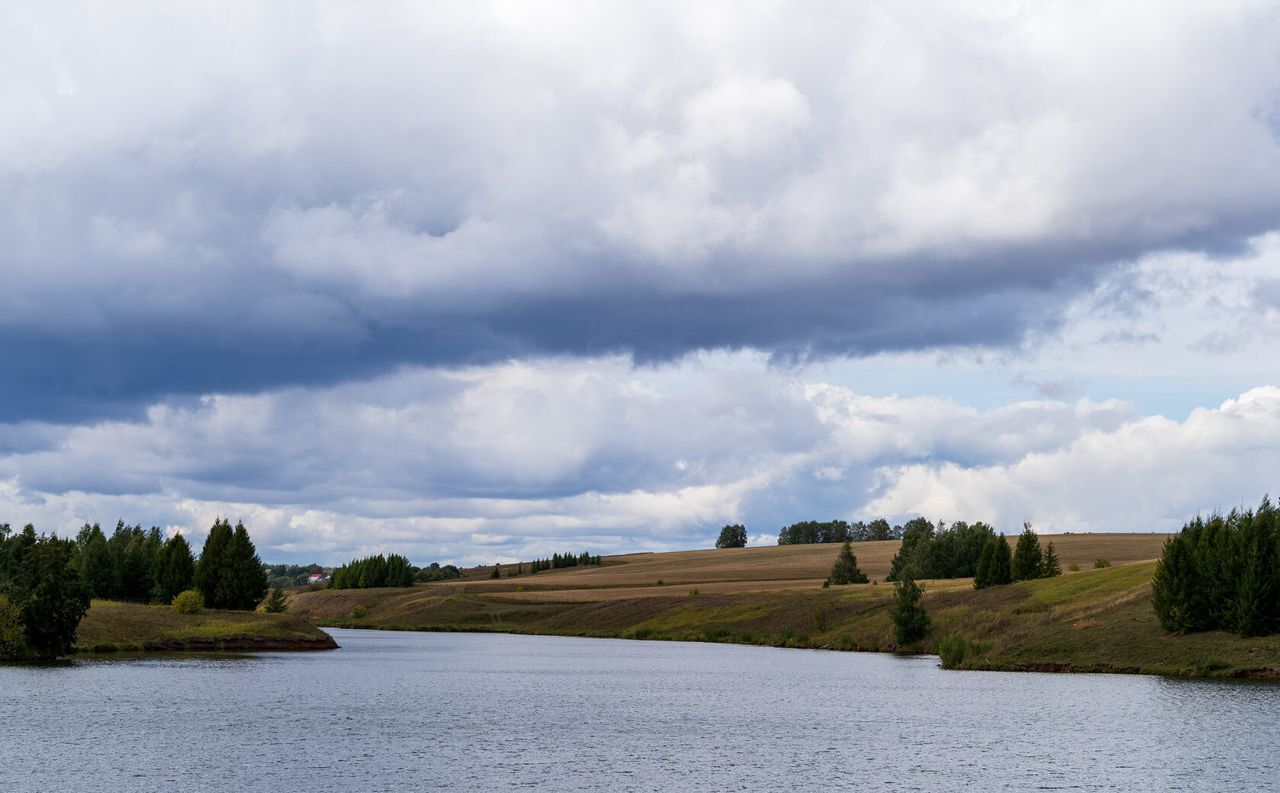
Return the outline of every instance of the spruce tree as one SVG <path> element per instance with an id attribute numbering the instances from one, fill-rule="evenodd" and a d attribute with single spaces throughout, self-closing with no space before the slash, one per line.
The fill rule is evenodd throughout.
<path id="1" fill-rule="evenodd" d="M 895 584 L 894 604 L 891 609 L 891 617 L 894 623 L 896 643 L 900 647 L 910 646 L 924 637 L 930 622 L 928 615 L 922 604 L 923 588 L 910 578 L 904 578 Z"/>
<path id="2" fill-rule="evenodd" d="M 263 608 L 266 613 L 284 613 L 287 608 L 287 601 L 282 589 L 277 587 L 271 589 L 269 594 L 263 604 Z"/>
<path id="3" fill-rule="evenodd" d="M 852 551 L 851 544 L 847 539 L 843 544 L 828 580 L 832 585 L 843 585 L 868 582 L 868 577 L 860 571 L 856 558 Z"/>
<path id="4" fill-rule="evenodd" d="M 232 540 L 233 531 L 229 521 L 219 517 L 210 529 L 194 572 L 194 586 L 200 592 L 207 608 L 224 608 L 220 599 L 222 593 L 226 588 L 223 582 L 226 551 Z"/>
<path id="5" fill-rule="evenodd" d="M 1040 577 L 1045 578 L 1055 577 L 1061 575 L 1061 566 L 1052 541 L 1047 546 L 1044 554 L 1041 566 Z"/>
<path id="6" fill-rule="evenodd" d="M 1012 582 L 1012 564 L 1010 548 L 1003 534 L 998 534 L 994 541 L 992 566 L 990 572 L 990 585 L 1004 585 Z"/>
<path id="7" fill-rule="evenodd" d="M 992 570 L 995 563 L 995 549 L 996 537 L 992 536 L 984 543 L 977 563 L 974 581 L 975 590 L 992 586 Z"/>
<path id="8" fill-rule="evenodd" d="M 490 577 L 492 579 L 498 579 L 501 575 L 500 570 L 500 566 L 496 563 Z"/>
<path id="9" fill-rule="evenodd" d="M 1012 581 L 1020 581 L 1033 579 L 1041 577 L 1043 557 L 1037 534 L 1033 530 L 1030 523 L 1024 523 L 1024 530 L 1020 536 L 1012 559 L 1011 572 Z"/>
<path id="10" fill-rule="evenodd" d="M 157 557 L 157 568 L 155 594 L 155 600 L 168 605 L 177 594 L 192 587 L 195 567 L 194 559 L 189 545 L 181 534 L 176 534 L 163 544 Z"/>
<path id="11" fill-rule="evenodd" d="M 1235 602 L 1234 631 L 1245 637 L 1270 634 L 1275 628 L 1277 590 L 1276 573 L 1276 540 L 1270 524 L 1270 502 L 1265 500 L 1258 513 L 1242 518 L 1239 538 L 1240 560 Z"/>
<path id="12" fill-rule="evenodd" d="M 1195 571 L 1187 539 L 1178 533 L 1166 541 L 1161 557 L 1156 566 L 1153 578 L 1153 605 L 1159 622 L 1164 629 L 1171 632 L 1182 633 L 1192 630 L 1201 618 L 1196 614 L 1191 589 L 1195 585 L 1194 578 Z"/>
<path id="13" fill-rule="evenodd" d="M 224 550 L 224 572 L 219 584 L 221 595 L 222 608 L 237 610 L 253 610 L 262 600 L 268 589 L 266 573 L 246 528 L 242 522 L 238 522 L 233 532 L 231 540 Z"/>

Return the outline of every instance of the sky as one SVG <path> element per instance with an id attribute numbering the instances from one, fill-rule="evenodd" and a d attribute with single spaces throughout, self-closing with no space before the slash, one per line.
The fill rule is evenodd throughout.
<path id="1" fill-rule="evenodd" d="M 380 551 L 469 566 L 581 550 L 601 553 L 710 547 L 722 524 L 744 522 L 753 545 L 773 543 L 781 526 L 804 519 L 985 520 L 1005 531 L 1166 531 L 1199 513 L 1255 504 L 1279 483 L 1280 426 L 1280 10 L 1266 2 L 534 3 L 48 3 L 8 9 L 0 42 L 0 521 L 68 534 L 86 522 L 151 524 L 201 540 L 216 516 L 245 520 L 265 561 L 334 563 Z"/>

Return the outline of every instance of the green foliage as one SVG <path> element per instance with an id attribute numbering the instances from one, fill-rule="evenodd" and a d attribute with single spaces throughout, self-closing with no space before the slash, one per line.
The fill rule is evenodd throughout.
<path id="1" fill-rule="evenodd" d="M 284 613 L 287 609 L 287 598 L 281 588 L 272 588 L 263 603 L 263 610 L 267 613 Z"/>
<path id="2" fill-rule="evenodd" d="M 1079 572 L 1080 568 L 1079 564 L 1073 562 L 1068 565 L 1067 570 L 1071 572 Z"/>
<path id="3" fill-rule="evenodd" d="M 0 654 L 20 658 L 52 659 L 72 652 L 76 630 L 89 605 L 91 593 L 78 565 L 75 542 L 50 536 L 36 535 L 34 527 L 28 524 L 19 534 L 12 535 L 7 524 L 0 527 L 0 595 L 5 599 L 4 614 L 0 616 L 0 634 L 4 635 Z M 20 624 L 22 637 L 16 636 Z"/>
<path id="4" fill-rule="evenodd" d="M 1099 558 L 1095 560 L 1093 567 L 1096 569 L 1101 569 L 1106 568 L 1112 566 L 1108 559 L 1103 558 Z"/>
<path id="5" fill-rule="evenodd" d="M 497 579 L 501 577 L 500 568 L 496 563 L 490 576 L 491 579 Z"/>
<path id="6" fill-rule="evenodd" d="M 949 634 L 938 639 L 935 645 L 935 652 L 939 655 L 943 669 L 955 669 L 965 660 L 968 648 L 968 641 L 962 636 L 958 634 Z"/>
<path id="7" fill-rule="evenodd" d="M 179 593 L 172 600 L 171 607 L 174 612 L 181 614 L 196 614 L 203 610 L 205 605 L 205 601 L 203 596 L 199 590 L 194 589 L 190 589 Z"/>
<path id="8" fill-rule="evenodd" d="M 905 578 L 895 583 L 894 603 L 891 608 L 890 615 L 894 625 L 896 642 L 899 647 L 908 647 L 923 638 L 929 627 L 930 620 L 922 602 L 924 588 L 912 579 Z"/>
<path id="9" fill-rule="evenodd" d="M 367 616 L 368 612 L 366 608 L 362 605 L 357 604 L 352 611 L 352 617 L 356 619 L 361 619 Z"/>
<path id="10" fill-rule="evenodd" d="M 862 584 L 868 582 L 868 577 L 859 569 L 856 558 L 852 551 L 851 542 L 845 541 L 840 551 L 827 582 L 834 585 Z"/>
<path id="11" fill-rule="evenodd" d="M 891 561 L 889 580 L 897 580 L 904 577 L 942 579 L 975 577 L 982 551 L 988 539 L 994 536 L 994 530 L 984 522 L 968 523 L 960 520 L 948 527 L 940 523 L 936 528 L 923 518 L 917 518 L 904 526 L 901 548 Z"/>
<path id="12" fill-rule="evenodd" d="M 416 576 L 416 580 L 422 582 L 427 582 L 445 580 L 450 580 L 460 578 L 462 574 L 459 568 L 451 564 L 441 565 L 437 562 L 433 562 L 429 565 L 419 570 Z"/>
<path id="13" fill-rule="evenodd" d="M 357 589 L 383 587 L 405 587 L 412 586 L 417 576 L 418 570 L 411 565 L 406 557 L 397 554 L 379 555 L 353 560 L 347 564 L 335 569 L 332 573 L 329 586 L 333 589 Z M 497 577 L 498 569 L 495 565 L 493 577 Z"/>
<path id="14" fill-rule="evenodd" d="M 162 603 L 169 603 L 178 594 L 192 587 L 194 580 L 195 562 L 190 546 L 181 534 L 176 534 L 162 545 L 157 556 L 154 592 L 156 600 Z"/>
<path id="15" fill-rule="evenodd" d="M 1022 581 L 1040 578 L 1042 574 L 1043 555 L 1039 542 L 1038 536 L 1031 527 L 1031 523 L 1024 523 L 1024 529 L 1019 538 L 1012 558 L 1011 575 L 1013 581 Z"/>
<path id="16" fill-rule="evenodd" d="M 0 593 L 0 659 L 7 658 L 25 658 L 29 653 L 25 636 L 25 627 L 20 606 L 9 599 L 7 595 Z"/>
<path id="17" fill-rule="evenodd" d="M 1003 534 L 988 537 L 981 553 L 974 578 L 974 586 L 978 589 L 1011 583 L 1012 579 L 1012 559 L 1010 550 Z"/>
<path id="18" fill-rule="evenodd" d="M 825 633 L 830 627 L 831 622 L 832 610 L 830 606 L 825 604 L 821 604 L 813 607 L 813 623 L 816 631 L 820 633 Z"/>
<path id="19" fill-rule="evenodd" d="M 1179 633 L 1218 629 L 1234 631 L 1242 636 L 1266 635 L 1280 631 L 1280 514 L 1267 497 L 1256 512 L 1234 510 L 1226 516 L 1214 515 L 1206 521 L 1197 517 L 1166 543 L 1153 578 L 1153 606 L 1162 628 Z"/>
<path id="20" fill-rule="evenodd" d="M 804 521 L 785 527 L 779 532 L 778 545 L 855 542 L 902 539 L 904 527 L 890 525 L 887 520 L 880 518 L 869 522 L 857 522 L 851 524 L 842 520 L 834 520 L 825 522 L 813 521 Z"/>
<path id="21" fill-rule="evenodd" d="M 723 527 L 715 544 L 715 548 L 738 548 L 745 547 L 747 543 L 747 532 L 745 526 L 738 524 L 732 524 Z"/>
<path id="22" fill-rule="evenodd" d="M 1052 541 L 1046 547 L 1043 558 L 1039 577 L 1044 578 L 1049 578 L 1058 576 L 1062 574 L 1061 566 Z"/>
<path id="23" fill-rule="evenodd" d="M 535 559 L 531 564 L 530 572 L 535 574 L 543 570 L 566 568 L 585 565 L 601 566 L 602 562 L 602 557 L 598 555 L 593 555 L 585 551 L 576 555 L 570 553 L 562 554 L 555 554 L 547 559 Z"/>
<path id="24" fill-rule="evenodd" d="M 219 518 L 212 526 L 194 571 L 194 584 L 203 596 L 205 605 L 210 608 L 236 610 L 254 610 L 268 589 L 266 572 L 244 525 L 239 521 L 233 530 L 228 520 Z"/>
<path id="25" fill-rule="evenodd" d="M 218 593 L 222 587 L 221 580 L 224 574 L 224 560 L 233 536 L 233 529 L 227 520 L 218 517 L 207 536 L 199 559 L 194 570 L 193 581 L 195 588 L 200 591 L 204 603 L 212 608 L 217 601 Z"/>

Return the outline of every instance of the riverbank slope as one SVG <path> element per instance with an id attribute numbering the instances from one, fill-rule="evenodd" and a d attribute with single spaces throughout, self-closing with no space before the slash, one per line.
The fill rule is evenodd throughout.
<path id="1" fill-rule="evenodd" d="M 94 600 L 76 632 L 76 654 L 119 652 L 139 652 L 313 650 L 332 649 L 338 647 L 333 638 L 306 619 L 291 615 L 211 610 L 189 615 L 179 614 L 168 607 L 110 601 Z"/>
<path id="2" fill-rule="evenodd" d="M 324 625 L 414 630 L 483 631 L 728 642 L 865 651 L 934 650 L 941 637 L 959 634 L 965 641 L 965 656 L 954 665 L 971 669 L 1146 673 L 1185 676 L 1280 677 L 1280 637 L 1243 639 L 1220 631 L 1179 637 L 1162 631 L 1152 610 L 1150 582 L 1165 534 L 1085 534 L 1042 537 L 1042 542 L 1053 541 L 1064 564 L 1081 567 L 1060 577 L 974 591 L 969 579 L 926 582 L 925 605 L 933 622 L 925 639 L 913 648 L 896 648 L 889 613 L 893 588 L 882 580 L 898 543 L 863 543 L 853 546 L 863 570 L 880 583 L 823 589 L 821 583 L 839 551 L 838 546 L 786 546 L 608 557 L 602 567 L 577 568 L 493 580 L 477 569 L 468 579 L 391 589 L 298 592 L 290 598 L 290 612 Z M 1108 559 L 1110 567 L 1092 568 L 1098 558 Z"/>

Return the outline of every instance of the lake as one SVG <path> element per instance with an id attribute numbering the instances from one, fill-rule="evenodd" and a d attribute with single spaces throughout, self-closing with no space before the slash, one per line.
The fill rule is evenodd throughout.
<path id="1" fill-rule="evenodd" d="M 476 634 L 444 634 L 333 630 L 342 650 L 320 653 L 81 660 L 64 666 L 0 668 L 0 791 L 361 791 L 538 789 L 584 791 L 849 789 L 854 790 L 1239 790 L 1273 788 L 1280 780 L 1280 684 L 1194 681 L 1132 676 L 943 672 L 932 658 L 702 644 Z"/>

